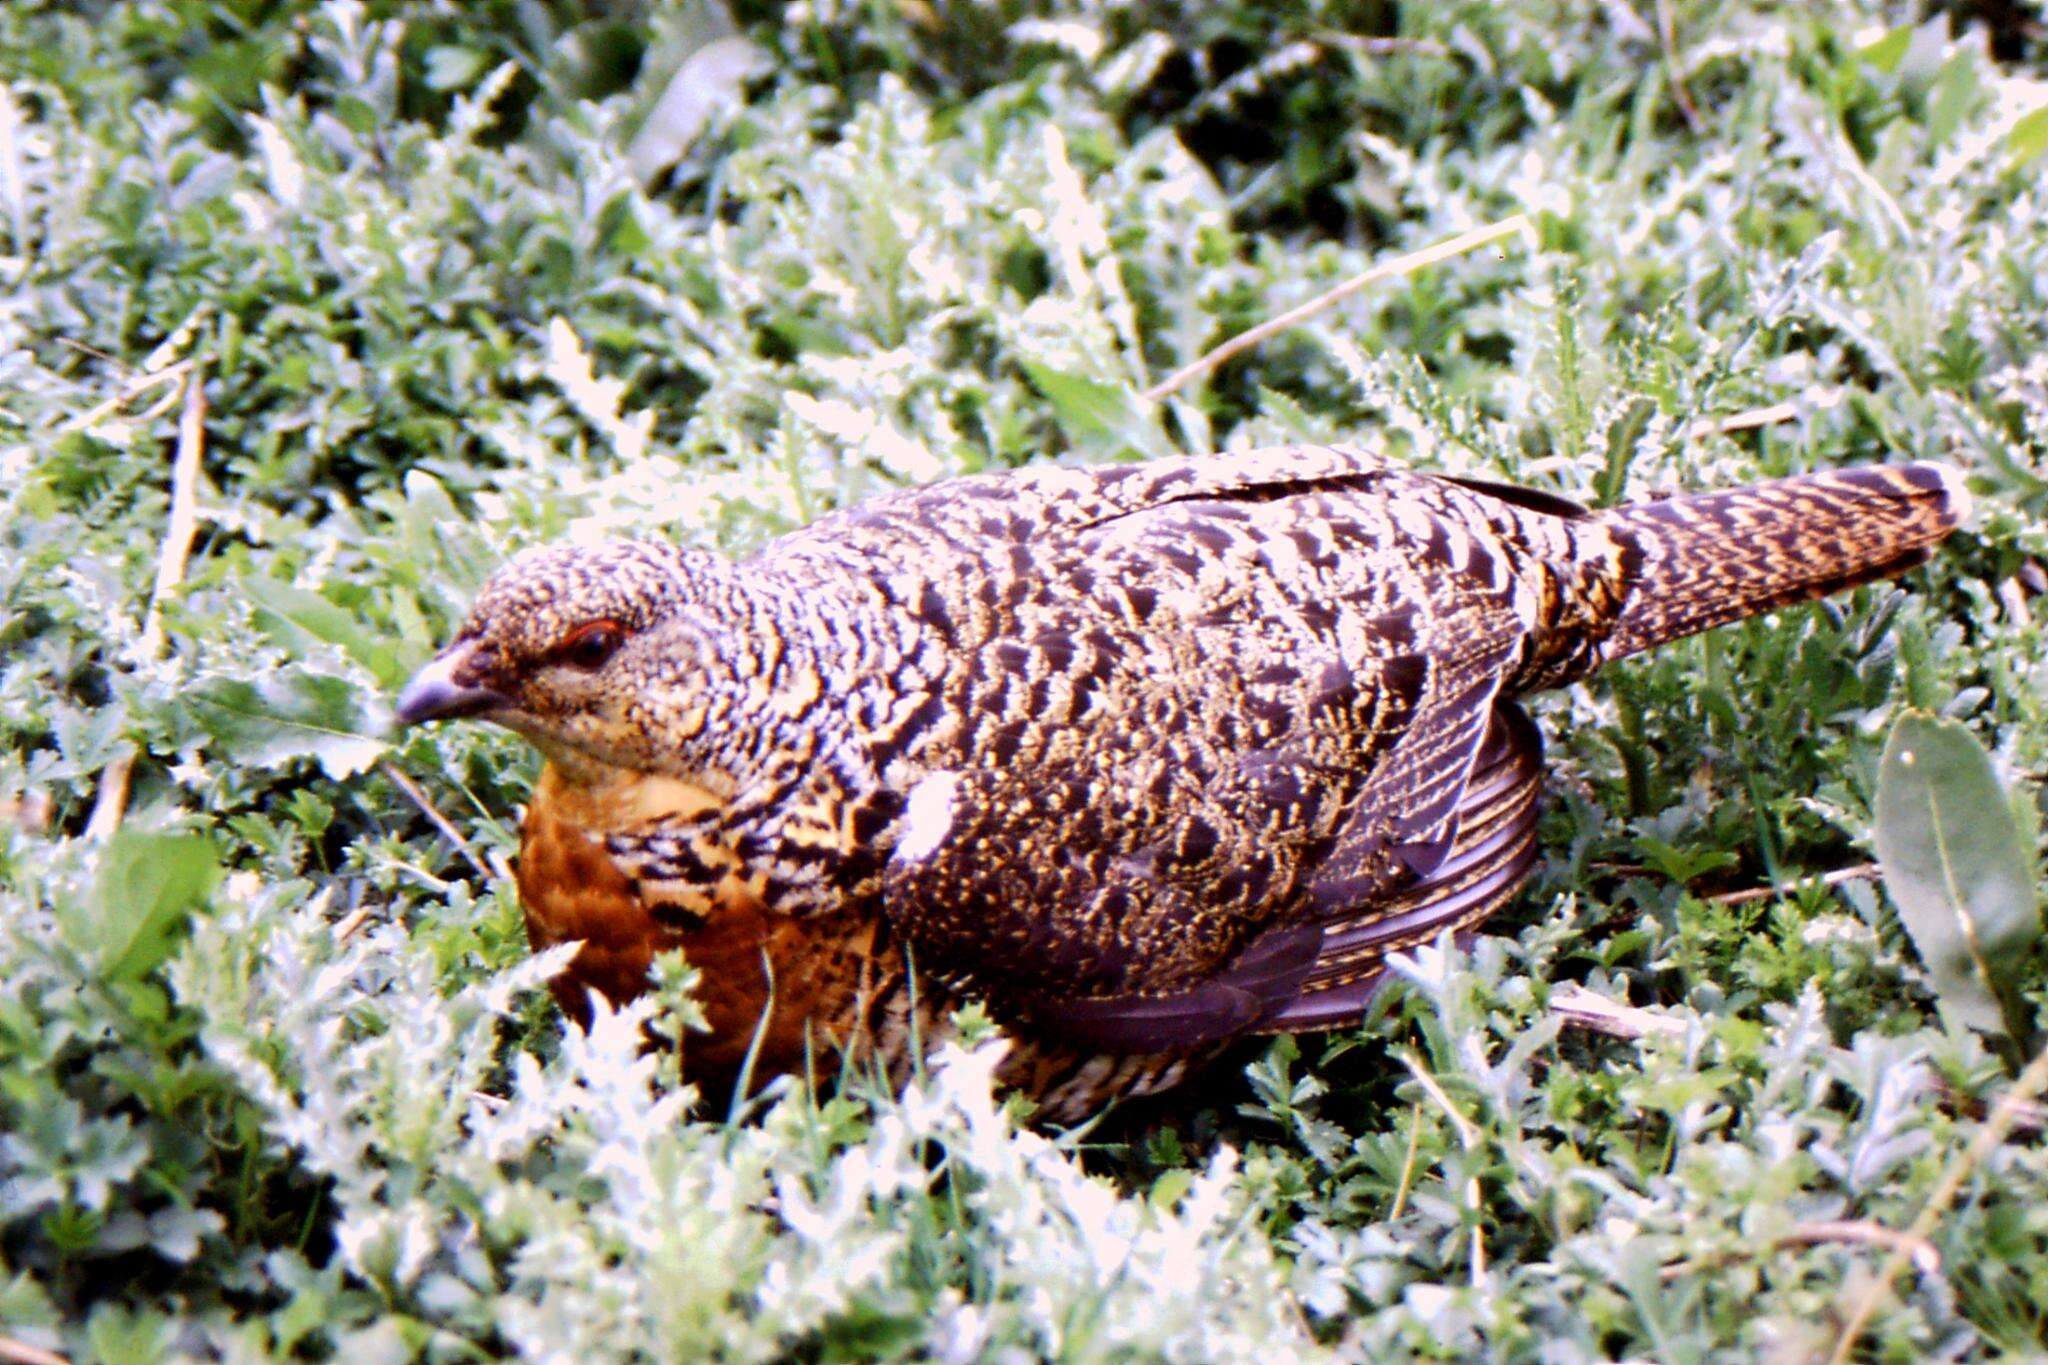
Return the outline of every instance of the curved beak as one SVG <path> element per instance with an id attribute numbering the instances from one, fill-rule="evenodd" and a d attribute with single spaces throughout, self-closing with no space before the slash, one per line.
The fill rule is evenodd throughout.
<path id="1" fill-rule="evenodd" d="M 448 649 L 414 675 L 400 692 L 395 703 L 395 717 L 402 724 L 411 725 L 427 721 L 477 715 L 508 704 L 508 699 L 494 690 L 476 684 L 470 667 L 475 644 L 461 643 Z"/>

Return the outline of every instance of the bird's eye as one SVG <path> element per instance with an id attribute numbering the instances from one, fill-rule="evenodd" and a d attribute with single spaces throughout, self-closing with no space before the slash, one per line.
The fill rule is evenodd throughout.
<path id="1" fill-rule="evenodd" d="M 572 633 L 557 650 L 557 657 L 572 666 L 587 671 L 593 671 L 606 663 L 624 641 L 625 633 L 617 623 L 607 620 L 585 624 Z"/>

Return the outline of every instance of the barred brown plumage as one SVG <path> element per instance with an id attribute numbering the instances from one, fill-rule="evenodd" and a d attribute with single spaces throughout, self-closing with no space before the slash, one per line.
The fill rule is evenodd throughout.
<path id="1" fill-rule="evenodd" d="M 1092 469 L 1042 467 L 964 478 L 898 493 L 825 519 L 739 562 L 650 542 L 544 548 L 514 559 L 488 584 L 454 642 L 399 698 L 404 720 L 476 714 L 526 734 L 549 760 L 527 816 L 518 880 L 533 943 L 584 942 L 557 994 L 573 1012 L 592 988 L 616 1002 L 641 991 L 652 954 L 677 946 L 703 971 L 711 1036 L 690 1046 L 689 1073 L 714 1085 L 734 1071 L 758 1032 L 764 1069 L 797 1068 L 818 1042 L 903 1065 L 911 1037 L 939 1038 L 960 998 L 982 997 L 1019 1038 L 1005 1077 L 1066 1118 L 1115 1095 L 1163 1089 L 1227 1039 L 1250 1032 L 1337 1027 L 1362 1014 L 1388 952 L 1474 925 L 1509 899 L 1534 862 L 1540 738 L 1513 699 L 1678 636 L 1904 570 L 1958 525 L 1968 499 L 1954 473 L 1927 463 L 1837 471 L 1597 512 L 1531 490 L 1411 471 L 1357 448 L 1292 447 Z"/>

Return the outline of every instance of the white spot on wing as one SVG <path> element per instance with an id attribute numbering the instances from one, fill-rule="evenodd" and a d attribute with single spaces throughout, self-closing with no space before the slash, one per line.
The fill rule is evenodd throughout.
<path id="1" fill-rule="evenodd" d="M 950 831 L 954 817 L 954 800 L 963 776 L 959 772 L 945 771 L 926 776 L 911 791 L 907 805 L 905 830 L 894 851 L 897 860 L 918 861 L 931 856 Z"/>

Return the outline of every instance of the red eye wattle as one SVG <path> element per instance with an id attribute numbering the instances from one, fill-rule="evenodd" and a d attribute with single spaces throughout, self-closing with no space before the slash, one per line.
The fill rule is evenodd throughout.
<path id="1" fill-rule="evenodd" d="M 572 666 L 588 671 L 602 667 L 625 640 L 625 631 L 616 623 L 606 619 L 584 625 L 572 633 L 557 650 L 558 657 Z"/>

